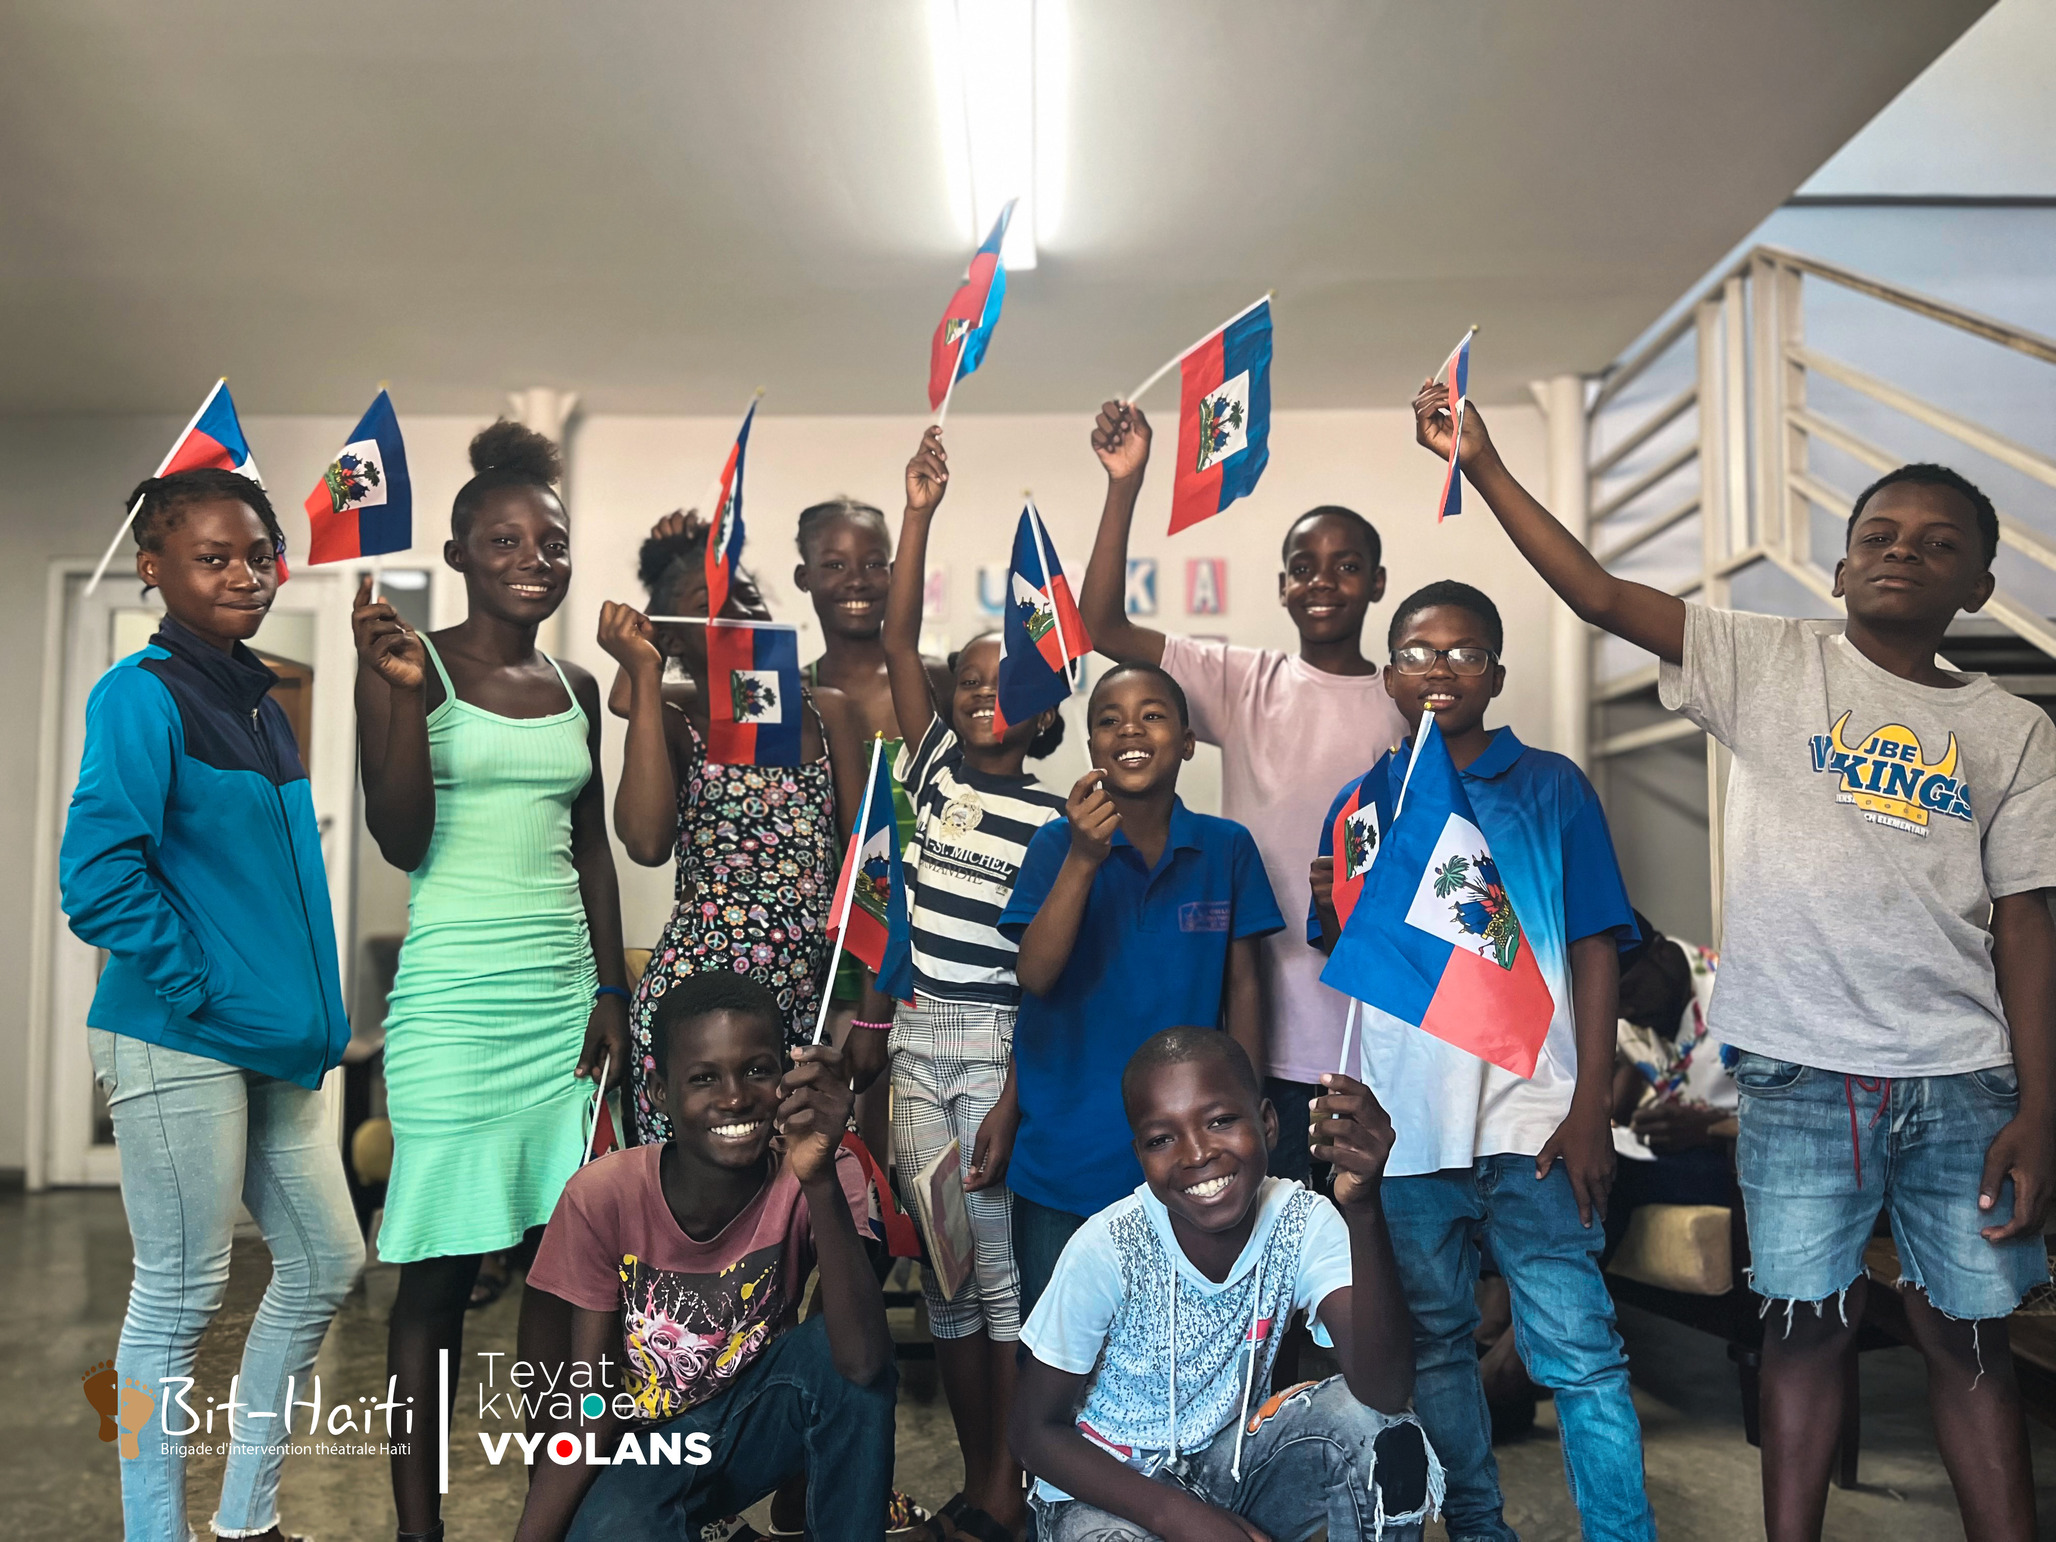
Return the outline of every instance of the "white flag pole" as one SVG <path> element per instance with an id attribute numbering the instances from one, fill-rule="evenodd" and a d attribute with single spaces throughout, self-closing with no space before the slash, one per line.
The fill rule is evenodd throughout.
<path id="1" fill-rule="evenodd" d="M 98 563 L 84 591 L 86 597 L 93 594 L 125 536 L 129 533 L 143 500 L 139 497 L 131 506 Z M 226 377 L 221 377 L 206 396 L 185 427 L 177 436 L 152 475 L 153 479 L 161 475 L 216 395 L 226 385 Z"/>
<path id="2" fill-rule="evenodd" d="M 724 628 L 797 631 L 793 624 L 739 618 L 680 615 L 650 615 L 645 618 L 654 624 L 709 626 Z"/>
<path id="3" fill-rule="evenodd" d="M 822 1043 L 831 1002 L 835 974 L 841 955 L 858 874 L 852 857 L 861 849 L 867 827 L 883 744 L 882 733 L 874 734 L 874 744 L 858 821 L 851 834 L 851 848 L 846 852 L 845 864 L 851 868 L 851 882 L 845 894 L 836 925 L 836 934 L 821 991 L 821 1003 L 812 1040 L 816 1046 Z"/>
<path id="4" fill-rule="evenodd" d="M 934 420 L 934 427 L 939 428 L 944 426 L 956 383 L 960 376 L 958 372 L 961 366 L 963 347 L 969 335 L 967 332 L 964 339 L 960 339 L 957 350 L 957 360 L 953 368 L 951 380 L 946 388 L 945 395 Z"/>
<path id="5" fill-rule="evenodd" d="M 382 581 L 383 553 L 374 554 L 371 575 L 371 603 L 375 604 L 379 602 Z"/>
<path id="6" fill-rule="evenodd" d="M 1075 691 L 1077 683 L 1077 671 L 1082 668 L 1082 660 L 1072 657 L 1066 641 L 1061 616 L 1061 608 L 1057 603 L 1052 568 L 1043 526 L 1030 489 L 1024 488 L 1023 494 L 1030 517 L 1031 529 L 1035 537 L 1037 553 L 1051 601 L 1053 623 L 1058 636 L 1060 651 L 1065 654 L 1065 672 L 1068 685 Z"/>
<path id="7" fill-rule="evenodd" d="M 1216 334 L 1224 330 L 1274 298 L 1275 291 L 1267 291 L 1264 295 L 1233 315 L 1225 322 L 1210 329 L 1191 345 L 1173 357 L 1154 372 L 1139 386 L 1122 398 L 1123 402 L 1134 403 L 1167 374 Z"/>
<path id="8" fill-rule="evenodd" d="M 1360 1050 L 1360 1032 L 1359 1028 L 1362 1006 L 1361 1002 L 1353 998 L 1349 1001 L 1349 1010 L 1345 1020 L 1341 1060 L 1338 1066 L 1338 1074 L 1350 1075 L 1350 1051 L 1352 1030 L 1359 1030 L 1358 1037 Z"/>
<path id="9" fill-rule="evenodd" d="M 607 1087 L 607 1079 L 611 1071 L 611 1049 L 604 1059 L 593 1102 L 593 1126 L 582 1161 L 581 1166 L 591 1161 L 598 1131 L 598 1124 Z"/>

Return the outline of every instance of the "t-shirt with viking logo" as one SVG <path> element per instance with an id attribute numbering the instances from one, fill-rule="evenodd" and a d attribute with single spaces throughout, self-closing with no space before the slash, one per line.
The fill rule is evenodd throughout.
<path id="1" fill-rule="evenodd" d="M 795 1324 L 801 1293 L 816 1256 L 805 1196 L 788 1169 L 777 1163 L 758 1195 L 713 1238 L 699 1242 L 682 1231 L 663 1196 L 659 1165 L 666 1146 L 656 1143 L 613 1152 L 588 1164 L 571 1178 L 558 1202 L 528 1276 L 531 1283 L 590 1311 L 621 1311 L 625 1387 L 635 1399 L 638 1421 L 663 1422 L 730 1389 L 773 1339 Z M 867 1223 L 869 1195 L 862 1167 L 846 1147 L 837 1152 L 837 1177 L 861 1235 Z"/>
<path id="2" fill-rule="evenodd" d="M 2042 710 L 1982 675 L 1959 675 L 1959 687 L 1927 687 L 1893 675 L 1860 654 L 1835 622 L 1774 617 L 1688 604 L 1683 664 L 1661 669 L 1660 698 L 1728 746 L 1735 756 L 1725 803 L 1722 961 L 1708 1012 L 1712 1033 L 1731 1045 L 1774 1058 L 1850 1074 L 1893 1077 L 1952 1075 L 2011 1063 L 2010 1039 L 1991 961 L 1990 909 L 1994 899 L 2056 885 L 2056 726 Z"/>

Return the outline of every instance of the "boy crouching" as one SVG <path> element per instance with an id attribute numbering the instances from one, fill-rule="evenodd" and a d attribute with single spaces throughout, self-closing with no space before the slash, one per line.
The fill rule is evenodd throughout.
<path id="1" fill-rule="evenodd" d="M 1240 1045 L 1215 1028 L 1171 1027 L 1145 1042 L 1127 1065 L 1121 1088 L 1145 1185 L 1088 1220 L 1071 1240 L 1021 1336 L 1028 1349 L 1011 1424 L 1015 1453 L 1040 1480 L 1031 1499 L 1044 1542 L 1113 1542 L 1169 1536 L 1239 1541 L 1304 1538 L 1324 1524 L 1331 1542 L 1417 1537 L 1440 1498 L 1441 1470 L 1407 1404 L 1412 1384 L 1411 1330 L 1379 1202 L 1379 1179 L 1394 1138 L 1390 1121 L 1366 1086 L 1346 1076 L 1329 1075 L 1312 1107 L 1314 1157 L 1336 1167 L 1336 1202 L 1265 1173 L 1277 1120 Z M 1343 1375 L 1265 1395 L 1281 1332 L 1295 1309 L 1309 1313 L 1316 1341 L 1337 1351 Z"/>

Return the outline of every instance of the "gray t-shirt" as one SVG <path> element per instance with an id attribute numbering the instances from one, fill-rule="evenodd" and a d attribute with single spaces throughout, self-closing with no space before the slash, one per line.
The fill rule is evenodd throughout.
<path id="1" fill-rule="evenodd" d="M 1990 909 L 1993 899 L 2056 885 L 2056 725 L 2037 707 L 1976 674 L 1954 688 L 1921 686 L 1887 673 L 1847 642 L 1837 622 L 1781 618 L 1688 604 L 1683 665 L 1661 667 L 1659 696 L 1733 751 L 1724 822 L 1723 950 L 1709 1013 L 1713 1033 L 1729 1044 L 1775 1058 L 1850 1074 L 1898 1077 L 1956 1074 L 2010 1063 L 2012 1053 L 1991 959 Z"/>

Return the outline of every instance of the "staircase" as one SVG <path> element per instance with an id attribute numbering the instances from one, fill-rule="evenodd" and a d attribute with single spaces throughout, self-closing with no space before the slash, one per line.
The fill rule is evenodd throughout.
<path id="1" fill-rule="evenodd" d="M 2056 339 L 1787 249 L 1762 246 L 1708 282 L 1667 327 L 1585 386 L 1587 542 L 1608 570 L 1705 603 L 1792 615 L 1836 616 L 1831 579 L 1856 491 L 1880 472 L 1911 460 L 1938 460 L 1956 467 L 1991 494 L 2001 514 L 1993 600 L 1949 630 L 1942 661 L 1955 670 L 1989 674 L 2005 688 L 2056 715 L 2056 413 Z M 1589 764 L 1616 821 L 1663 835 L 1643 863 L 1646 888 L 1675 885 L 1680 833 L 1703 821 L 1710 940 L 1718 942 L 1725 751 L 1656 701 L 1654 659 L 1596 631 L 1588 637 Z M 1692 760 L 1704 760 L 1703 779 L 1686 772 Z"/>

